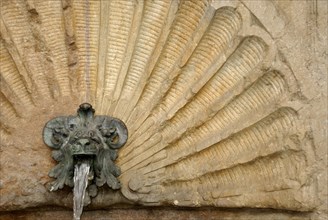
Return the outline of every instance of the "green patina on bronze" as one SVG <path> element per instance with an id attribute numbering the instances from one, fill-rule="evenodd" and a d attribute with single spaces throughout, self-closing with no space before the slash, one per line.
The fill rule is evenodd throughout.
<path id="1" fill-rule="evenodd" d="M 95 111 L 90 104 L 84 103 L 79 106 L 76 116 L 64 116 L 55 118 L 49 121 L 45 126 L 43 133 L 44 142 L 52 149 L 52 157 L 59 163 L 49 172 L 49 176 L 57 179 L 51 183 L 50 191 L 54 191 L 63 188 L 65 184 L 73 188 L 74 164 L 83 162 L 83 160 L 87 160 L 91 161 L 91 177 L 90 184 L 100 187 L 107 183 L 110 188 L 115 189 L 120 189 L 121 185 L 117 177 L 121 174 L 120 169 L 113 163 L 117 157 L 117 150 L 126 143 L 128 136 L 128 132 L 124 123 L 119 119 L 108 116 L 94 116 Z"/>

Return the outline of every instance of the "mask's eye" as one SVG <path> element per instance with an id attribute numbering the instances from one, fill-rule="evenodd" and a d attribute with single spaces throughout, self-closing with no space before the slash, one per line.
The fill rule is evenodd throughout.
<path id="1" fill-rule="evenodd" d="M 101 140 L 97 137 L 93 137 L 92 140 L 98 144 L 101 144 Z"/>

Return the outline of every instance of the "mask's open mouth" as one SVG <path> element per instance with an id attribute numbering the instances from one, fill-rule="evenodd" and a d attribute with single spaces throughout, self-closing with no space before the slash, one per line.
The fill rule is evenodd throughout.
<path id="1" fill-rule="evenodd" d="M 88 176 L 88 180 L 92 182 L 95 176 L 94 175 L 94 162 L 96 158 L 96 154 L 74 154 L 73 156 L 73 160 L 74 166 L 79 166 L 84 163 L 84 164 L 88 164 L 90 166 L 90 170 Z"/>
<path id="2" fill-rule="evenodd" d="M 94 161 L 95 157 L 96 159 L 96 154 L 74 154 L 73 157 L 74 164 L 80 164 L 82 163 Z"/>

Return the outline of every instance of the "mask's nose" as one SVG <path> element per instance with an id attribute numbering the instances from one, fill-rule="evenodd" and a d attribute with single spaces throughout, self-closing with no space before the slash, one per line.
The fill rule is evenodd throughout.
<path id="1" fill-rule="evenodd" d="M 90 141 L 87 139 L 79 139 L 78 142 L 82 147 L 90 145 Z"/>

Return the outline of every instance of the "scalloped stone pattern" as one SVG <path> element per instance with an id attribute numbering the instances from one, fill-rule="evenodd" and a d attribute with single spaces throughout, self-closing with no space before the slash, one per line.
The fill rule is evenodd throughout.
<path id="1" fill-rule="evenodd" d="M 299 113 L 305 104 L 299 84 L 285 58 L 277 47 L 275 41 L 262 23 L 243 5 L 214 7 L 210 0 L 156 1 L 114 1 L 72 0 L 55 1 L 3 0 L 1 4 L 1 97 L 1 159 L 0 210 L 14 210 L 43 206 L 72 207 L 72 193 L 69 187 L 57 192 L 49 192 L 46 185 L 53 180 L 48 176 L 48 172 L 55 163 L 48 148 L 42 141 L 42 131 L 45 123 L 54 117 L 72 115 L 80 103 L 89 102 L 94 106 L 97 115 L 108 115 L 124 120 L 130 132 L 128 142 L 120 151 L 116 163 L 121 169 L 122 191 L 113 191 L 105 187 L 101 188 L 96 198 L 91 201 L 91 208 L 103 208 L 120 203 L 160 206 L 251 208 L 265 208 L 298 211 L 313 211 L 317 205 L 317 181 L 313 173 L 316 157 L 311 129 Z"/>

